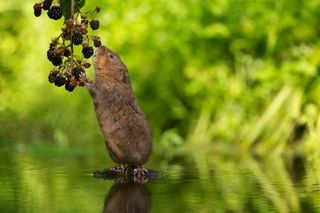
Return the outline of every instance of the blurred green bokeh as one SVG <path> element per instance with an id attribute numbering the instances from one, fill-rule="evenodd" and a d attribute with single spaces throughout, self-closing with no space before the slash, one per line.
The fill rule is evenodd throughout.
<path id="1" fill-rule="evenodd" d="M 320 140 L 320 124 L 319 109 L 320 103 L 319 86 L 320 43 L 318 38 L 320 33 L 320 2 L 316 0 L 302 1 L 283 0 L 279 1 L 263 0 L 256 1 L 230 0 L 184 0 L 170 1 L 166 0 L 128 1 L 113 0 L 98 3 L 102 10 L 98 17 L 102 27 L 96 32 L 102 39 L 103 43 L 118 53 L 127 64 L 138 103 L 144 111 L 152 129 L 156 150 L 166 153 L 177 147 L 228 147 L 233 146 L 244 150 L 251 149 L 261 154 L 273 151 L 281 153 L 289 147 L 297 147 L 302 151 L 315 152 Z M 63 21 L 49 20 L 45 13 L 39 18 L 34 17 L 32 9 L 33 1 L 12 0 L 0 2 L 0 145 L 4 146 L 9 144 L 46 142 L 61 147 L 79 146 L 94 149 L 101 144 L 103 139 L 99 131 L 90 97 L 84 88 L 77 88 L 72 94 L 48 83 L 47 76 L 52 66 L 46 58 L 46 53 L 51 38 L 58 35 Z M 88 1 L 83 10 L 95 8 L 96 2 Z M 92 67 L 88 74 L 91 78 L 93 73 Z"/>

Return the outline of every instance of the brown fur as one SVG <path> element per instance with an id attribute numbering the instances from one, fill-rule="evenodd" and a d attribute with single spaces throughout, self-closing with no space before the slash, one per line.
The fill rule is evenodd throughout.
<path id="1" fill-rule="evenodd" d="M 121 60 L 120 57 L 105 46 L 101 46 L 96 50 L 96 54 L 93 60 L 95 71 L 94 81 L 85 84 L 89 90 L 94 103 L 97 119 L 102 133 L 105 137 L 107 150 L 114 161 L 119 164 L 128 164 L 138 166 L 142 166 L 147 160 L 151 152 L 151 133 L 144 115 L 136 104 L 126 66 Z"/>

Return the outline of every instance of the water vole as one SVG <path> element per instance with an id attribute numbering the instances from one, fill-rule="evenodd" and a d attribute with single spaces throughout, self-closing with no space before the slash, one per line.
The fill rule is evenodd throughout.
<path id="1" fill-rule="evenodd" d="M 152 143 L 151 142 L 151 133 L 144 115 L 137 105 L 135 99 L 132 89 L 126 65 L 121 60 L 119 56 L 108 48 L 104 46 L 100 46 L 96 51 L 93 61 L 95 72 L 94 81 L 88 81 L 83 73 L 81 77 L 85 85 L 88 89 L 92 97 L 96 113 L 96 115 L 101 131 L 105 138 L 105 142 L 107 150 L 111 158 L 119 165 L 132 165 L 136 167 L 135 171 L 140 175 L 147 171 L 141 167 L 147 160 L 151 152 Z"/>

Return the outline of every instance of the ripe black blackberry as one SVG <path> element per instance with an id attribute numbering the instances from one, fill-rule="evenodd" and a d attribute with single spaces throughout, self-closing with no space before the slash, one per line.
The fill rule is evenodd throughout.
<path id="1" fill-rule="evenodd" d="M 47 57 L 49 61 L 52 61 L 54 56 L 54 51 L 49 49 L 47 52 Z"/>
<path id="2" fill-rule="evenodd" d="M 54 0 L 44 0 L 43 5 L 42 6 L 43 10 L 49 10 L 52 4 L 52 1 Z"/>
<path id="3" fill-rule="evenodd" d="M 47 13 L 49 18 L 52 19 L 57 20 L 61 18 L 63 14 L 63 11 L 61 7 L 59 6 L 53 6 L 49 9 L 48 13 Z"/>
<path id="4" fill-rule="evenodd" d="M 51 83 L 55 83 L 57 77 L 53 75 L 50 73 L 48 77 L 49 82 Z"/>
<path id="5" fill-rule="evenodd" d="M 75 79 L 79 81 L 80 77 L 80 74 L 85 71 L 80 67 L 76 67 L 72 69 L 72 73 Z"/>
<path id="6" fill-rule="evenodd" d="M 49 50 L 54 50 L 57 44 L 55 41 L 53 41 L 50 43 Z"/>
<path id="7" fill-rule="evenodd" d="M 55 69 L 53 69 L 50 73 L 48 77 L 48 79 L 50 83 L 54 83 L 56 80 L 58 73 L 59 75 L 59 70 Z"/>
<path id="8" fill-rule="evenodd" d="M 54 82 L 56 86 L 60 87 L 64 85 L 66 81 L 65 78 L 66 77 L 61 76 L 57 76 Z"/>
<path id="9" fill-rule="evenodd" d="M 84 58 L 89 58 L 93 55 L 94 51 L 92 47 L 93 46 L 87 46 L 89 47 L 84 47 L 82 50 L 82 51 Z"/>
<path id="10" fill-rule="evenodd" d="M 54 66 L 57 66 L 61 64 L 62 62 L 62 57 L 60 56 L 53 56 L 51 61 Z"/>
<path id="11" fill-rule="evenodd" d="M 94 20 L 93 18 L 90 22 L 90 26 L 92 29 L 93 30 L 97 30 L 99 27 L 99 20 L 98 20 L 94 18 Z"/>
<path id="12" fill-rule="evenodd" d="M 76 80 L 72 79 L 74 80 L 67 80 L 65 84 L 65 89 L 70 92 L 72 92 L 75 88 L 77 85 L 77 84 Z"/>
<path id="13" fill-rule="evenodd" d="M 94 46 L 96 47 L 100 47 L 101 45 L 101 41 L 99 40 L 94 40 Z"/>
<path id="14" fill-rule="evenodd" d="M 39 17 L 40 16 L 42 11 L 41 4 L 42 3 L 35 3 L 33 7 L 34 11 L 34 15 L 37 17 Z"/>
<path id="15" fill-rule="evenodd" d="M 77 45 L 81 44 L 83 40 L 83 36 L 80 34 L 82 33 L 76 32 L 72 35 L 72 40 L 73 44 Z"/>
<path id="16" fill-rule="evenodd" d="M 47 51 L 54 51 L 56 46 L 54 46 L 56 45 L 51 43 L 49 47 L 49 50 Z"/>

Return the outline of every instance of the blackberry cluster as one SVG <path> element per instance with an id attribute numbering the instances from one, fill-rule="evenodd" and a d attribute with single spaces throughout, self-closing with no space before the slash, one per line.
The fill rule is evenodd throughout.
<path id="1" fill-rule="evenodd" d="M 70 92 L 71 92 L 79 85 L 81 85 L 81 82 L 79 82 L 80 78 L 80 74 L 85 72 L 83 68 L 81 67 L 74 67 L 71 72 L 70 68 L 65 72 L 64 72 L 61 70 L 57 69 L 53 69 L 49 74 L 48 78 L 49 82 L 55 85 L 56 86 L 60 87 L 64 85 L 65 85 L 65 89 Z"/>
<path id="2" fill-rule="evenodd" d="M 71 18 L 64 21 L 61 34 L 57 37 L 52 39 L 52 40 L 47 51 L 47 58 L 55 68 L 50 71 L 48 78 L 49 82 L 59 87 L 64 86 L 66 90 L 71 92 L 78 86 L 83 86 L 84 83 L 80 77 L 83 72 L 92 65 L 85 60 L 89 58 L 94 54 L 94 47 L 98 47 L 101 46 L 101 40 L 99 36 L 95 35 L 94 36 L 88 35 L 89 27 L 90 26 L 91 30 L 98 30 L 100 26 L 99 20 L 92 17 L 92 13 L 100 13 L 100 7 L 96 7 L 94 11 L 89 13 L 83 13 L 79 11 L 80 8 L 75 8 L 75 14 L 71 15 Z M 41 16 L 42 10 L 47 11 L 47 14 L 50 19 L 57 20 L 61 19 L 63 15 L 67 16 L 60 5 L 53 2 L 58 2 L 60 1 L 48 0 L 44 0 L 41 2 L 35 3 L 33 6 L 35 17 Z M 78 56 L 74 54 L 75 47 L 82 45 L 82 56 Z"/>
<path id="3" fill-rule="evenodd" d="M 67 55 L 68 53 L 70 56 L 70 50 L 61 46 L 57 46 L 59 45 L 54 41 L 52 42 L 51 43 L 49 49 L 47 52 L 47 57 L 49 61 L 51 61 L 54 66 L 59 66 L 63 61 L 62 55 L 63 56 L 69 57 Z"/>
<path id="4" fill-rule="evenodd" d="M 59 87 L 63 86 L 64 85 L 66 81 L 65 77 L 60 74 L 59 70 L 53 69 L 50 73 L 48 77 L 49 82 L 54 84 Z"/>
<path id="5" fill-rule="evenodd" d="M 34 11 L 34 15 L 37 17 L 39 17 L 41 14 L 42 9 L 44 10 L 48 10 L 47 16 L 51 19 L 57 20 L 61 18 L 63 14 L 63 11 L 60 5 L 51 6 L 53 1 L 54 0 L 45 0 L 41 3 L 35 3 L 33 7 Z"/>

